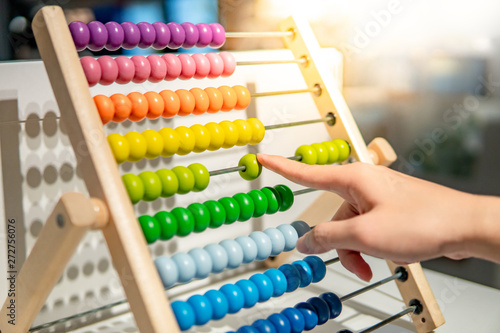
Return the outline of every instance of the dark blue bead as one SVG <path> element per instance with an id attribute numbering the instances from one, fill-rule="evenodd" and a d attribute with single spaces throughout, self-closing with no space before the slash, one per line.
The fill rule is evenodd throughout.
<path id="1" fill-rule="evenodd" d="M 264 319 L 260 319 L 256 321 L 251 325 L 254 327 L 260 332 L 258 333 L 277 333 L 276 329 L 272 323 L 268 320 Z"/>
<path id="2" fill-rule="evenodd" d="M 276 332 L 279 333 L 289 333 L 291 332 L 291 328 L 290 323 L 284 314 L 274 313 L 267 318 L 274 326 L 276 328 Z"/>
<path id="3" fill-rule="evenodd" d="M 241 289 L 235 285 L 231 284 L 226 284 L 221 287 L 220 290 L 226 297 L 229 305 L 228 309 L 228 313 L 232 314 L 236 313 L 242 309 L 245 301 L 243 293 Z"/>
<path id="4" fill-rule="evenodd" d="M 215 290 L 208 290 L 204 295 L 210 302 L 212 306 L 213 312 L 213 314 L 212 319 L 217 320 L 221 319 L 221 318 L 225 317 L 228 312 L 229 306 L 228 301 L 226 297 L 221 291 Z"/>
<path id="5" fill-rule="evenodd" d="M 293 266 L 290 264 L 285 264 L 277 268 L 286 276 L 287 282 L 287 288 L 286 292 L 290 292 L 294 291 L 299 287 L 300 283 L 300 274 L 298 270 Z"/>
<path id="6" fill-rule="evenodd" d="M 257 273 L 257 274 L 252 275 L 249 280 L 253 282 L 257 287 L 259 292 L 259 302 L 264 302 L 270 299 L 273 293 L 273 286 L 272 282 L 269 277 L 261 273 Z"/>
<path id="7" fill-rule="evenodd" d="M 259 330 L 254 327 L 246 325 L 241 327 L 237 330 L 237 333 L 260 333 Z"/>
<path id="8" fill-rule="evenodd" d="M 235 283 L 240 288 L 243 293 L 244 299 L 244 303 L 243 307 L 246 308 L 250 308 L 252 307 L 258 302 L 259 298 L 259 294 L 257 286 L 251 281 L 247 280 L 241 280 Z"/>
<path id="9" fill-rule="evenodd" d="M 305 222 L 301 220 L 298 220 L 291 223 L 291 226 L 294 227 L 297 232 L 299 238 L 311 230 L 310 226 Z"/>
<path id="10" fill-rule="evenodd" d="M 339 333 L 354 333 L 351 331 L 346 329 L 342 329 L 342 330 L 336 332 Z"/>
<path id="11" fill-rule="evenodd" d="M 320 298 L 324 300 L 328 305 L 330 310 L 330 319 L 333 319 L 337 317 L 341 314 L 342 310 L 342 304 L 338 296 L 333 293 L 329 292 L 327 292 L 320 295 Z"/>
<path id="12" fill-rule="evenodd" d="M 195 315 L 195 325 L 203 325 L 212 319 L 213 313 L 212 305 L 208 298 L 202 295 L 192 295 L 187 301 L 194 311 Z"/>
<path id="13" fill-rule="evenodd" d="M 290 323 L 291 329 L 290 333 L 299 333 L 303 331 L 305 327 L 305 322 L 304 317 L 300 311 L 298 309 L 294 308 L 285 308 L 281 313 L 286 316 Z"/>
<path id="14" fill-rule="evenodd" d="M 312 281 L 313 277 L 313 273 L 311 268 L 308 263 L 302 260 L 298 260 L 292 263 L 292 265 L 299 271 L 300 275 L 300 287 L 302 288 L 308 286 Z"/>
<path id="15" fill-rule="evenodd" d="M 318 322 L 318 317 L 314 310 L 309 309 L 309 308 L 304 307 L 302 308 L 298 308 L 299 312 L 300 311 L 304 318 L 305 325 L 304 330 L 307 331 L 314 329 L 317 326 Z M 306 304 L 308 303 L 303 303 Z"/>
<path id="16" fill-rule="evenodd" d="M 322 259 L 316 256 L 308 256 L 304 258 L 304 260 L 311 268 L 313 276 L 312 283 L 316 283 L 320 281 L 325 277 L 326 273 L 326 267 Z"/>
<path id="17" fill-rule="evenodd" d="M 318 297 L 312 297 L 306 302 L 308 303 L 314 307 L 314 310 L 318 316 L 318 325 L 322 325 L 328 321 L 329 320 L 330 310 L 328 304 L 322 299 Z"/>
<path id="18" fill-rule="evenodd" d="M 171 305 L 172 309 L 177 320 L 179 326 L 182 331 L 187 330 L 191 328 L 195 323 L 195 314 L 193 308 L 187 303 L 183 301 L 174 301 Z"/>
<path id="19" fill-rule="evenodd" d="M 282 295 L 286 292 L 287 288 L 287 279 L 283 272 L 275 268 L 272 268 L 267 270 L 263 273 L 272 281 L 273 289 L 273 297 L 278 297 Z"/>

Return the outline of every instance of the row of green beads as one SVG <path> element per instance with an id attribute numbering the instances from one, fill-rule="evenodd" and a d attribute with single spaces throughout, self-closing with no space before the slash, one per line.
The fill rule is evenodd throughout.
<path id="1" fill-rule="evenodd" d="M 335 139 L 331 141 L 326 141 L 322 143 L 316 143 L 309 145 L 303 145 L 297 148 L 295 155 L 301 157 L 300 161 L 304 163 L 312 165 L 317 164 L 328 164 L 339 163 L 345 161 L 349 156 L 351 151 L 349 144 L 345 140 L 339 139 Z"/>

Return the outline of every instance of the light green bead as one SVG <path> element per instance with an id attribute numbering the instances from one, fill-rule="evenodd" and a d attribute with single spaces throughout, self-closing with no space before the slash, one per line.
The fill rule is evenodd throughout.
<path id="1" fill-rule="evenodd" d="M 260 175 L 262 171 L 262 165 L 259 163 L 255 154 L 245 154 L 239 161 L 238 166 L 245 166 L 245 170 L 241 171 L 239 171 L 240 176 L 244 179 L 249 181 L 257 179 Z"/>
<path id="2" fill-rule="evenodd" d="M 144 193 L 143 200 L 148 201 L 153 201 L 160 197 L 162 193 L 162 185 L 160 179 L 157 174 L 151 171 L 145 171 L 141 173 L 140 172 L 139 177 L 142 181 L 144 185 Z"/>
<path id="3" fill-rule="evenodd" d="M 327 149 L 328 155 L 328 159 L 327 164 L 330 164 L 337 163 L 339 158 L 339 150 L 337 146 L 331 141 L 326 141 L 322 143 L 325 147 Z"/>
<path id="4" fill-rule="evenodd" d="M 316 164 L 321 165 L 323 165 L 327 163 L 328 159 L 328 152 L 326 148 L 323 144 L 319 143 L 314 143 L 310 146 L 316 151 L 317 155 L 317 160 Z"/>
<path id="5" fill-rule="evenodd" d="M 345 161 L 349 157 L 351 150 L 350 152 L 350 147 L 348 143 L 344 140 L 340 139 L 335 139 L 331 141 L 339 148 L 339 157 L 338 161 L 341 162 Z"/>
<path id="6" fill-rule="evenodd" d="M 298 147 L 296 151 L 295 152 L 295 156 L 300 156 L 301 158 L 300 162 L 311 165 L 313 165 L 317 163 L 318 158 L 316 150 L 310 145 L 303 145 L 299 147 Z"/>
<path id="7" fill-rule="evenodd" d="M 130 198 L 133 204 L 135 204 L 141 200 L 143 199 L 144 195 L 145 189 L 144 185 L 142 181 L 137 175 L 131 174 L 126 174 L 122 176 L 122 178 L 123 182 Z"/>
<path id="8" fill-rule="evenodd" d="M 160 180 L 162 188 L 162 191 L 161 196 L 164 197 L 169 197 L 177 193 L 179 187 L 179 183 L 178 179 L 176 175 L 172 170 L 166 169 L 161 169 L 157 171 L 156 172 Z"/>
<path id="9" fill-rule="evenodd" d="M 181 194 L 185 194 L 188 193 L 194 189 L 195 183 L 195 178 L 192 172 L 189 168 L 182 166 L 177 166 L 172 169 L 178 179 L 179 185 L 179 187 L 177 193 Z"/>
<path id="10" fill-rule="evenodd" d="M 205 166 L 199 163 L 195 163 L 188 166 L 189 170 L 193 173 L 195 180 L 195 184 L 193 190 L 193 191 L 198 192 L 205 190 L 209 184 L 210 178 L 209 172 Z"/>

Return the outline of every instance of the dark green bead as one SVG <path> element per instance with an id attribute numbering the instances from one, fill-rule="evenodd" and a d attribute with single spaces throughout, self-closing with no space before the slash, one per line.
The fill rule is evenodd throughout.
<path id="1" fill-rule="evenodd" d="M 285 211 L 289 209 L 293 204 L 294 200 L 294 196 L 293 193 L 289 187 L 285 185 L 280 184 L 273 187 L 279 192 L 281 198 L 281 202 L 280 211 Z"/>
<path id="2" fill-rule="evenodd" d="M 145 237 L 148 244 L 152 244 L 153 243 L 157 240 L 159 239 L 161 231 L 160 226 L 158 222 L 154 217 L 148 215 L 144 215 L 139 217 L 139 222 Z"/>
<path id="3" fill-rule="evenodd" d="M 266 212 L 268 208 L 268 201 L 266 196 L 261 191 L 257 190 L 252 190 L 248 192 L 248 194 L 252 199 L 254 203 L 254 210 L 253 217 L 259 217 L 263 216 Z"/>
<path id="4" fill-rule="evenodd" d="M 240 207 L 238 203 L 234 198 L 230 197 L 224 197 L 218 200 L 218 202 L 222 204 L 224 208 L 226 213 L 226 217 L 225 224 L 230 224 L 238 220 L 238 219 L 240 215 Z"/>
<path id="5" fill-rule="evenodd" d="M 224 208 L 222 204 L 217 201 L 213 200 L 209 200 L 204 203 L 204 204 L 210 213 L 210 228 L 217 228 L 221 226 L 225 222 L 226 218 L 226 213 Z"/>
<path id="6" fill-rule="evenodd" d="M 195 221 L 193 215 L 188 209 L 180 207 L 176 207 L 178 208 L 174 208 L 171 212 L 175 218 L 178 222 L 178 226 L 177 235 L 183 237 L 181 236 L 185 236 L 189 234 L 194 231 Z"/>
<path id="7" fill-rule="evenodd" d="M 176 219 L 173 214 L 168 212 L 162 211 L 160 211 L 154 216 L 158 222 L 161 230 L 160 239 L 164 240 L 168 240 L 172 238 L 173 236 L 177 234 L 178 227 L 178 223 Z"/>
<path id="8" fill-rule="evenodd" d="M 277 190 L 271 187 L 265 187 L 260 190 L 266 197 L 268 201 L 268 207 L 266 213 L 267 214 L 273 214 L 279 211 L 279 209 L 281 205 L 281 198 Z"/>
<path id="9" fill-rule="evenodd" d="M 253 201 L 249 195 L 245 193 L 238 193 L 233 196 L 233 197 L 237 202 L 240 208 L 240 215 L 238 219 L 238 221 L 243 222 L 248 220 L 253 216 L 255 209 L 254 205 L 255 206 Z"/>
<path id="10" fill-rule="evenodd" d="M 192 214 L 195 220 L 194 231 L 198 233 L 203 231 L 206 230 L 210 223 L 210 213 L 206 206 L 200 203 L 193 203 L 187 207 L 188 209 Z"/>

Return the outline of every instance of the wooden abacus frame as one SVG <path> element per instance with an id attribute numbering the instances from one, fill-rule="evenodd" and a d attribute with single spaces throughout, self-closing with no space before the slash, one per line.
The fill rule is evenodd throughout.
<path id="1" fill-rule="evenodd" d="M 120 278 L 139 330 L 147 333 L 179 332 L 179 328 L 152 260 L 105 135 L 104 129 L 93 100 L 70 33 L 62 9 L 56 6 L 46 6 L 38 12 L 33 21 L 33 31 L 64 121 L 84 180 L 91 199 L 76 193 L 64 194 L 48 219 L 31 253 L 17 276 L 17 321 L 15 327 L 4 321 L 0 321 L 0 332 L 27 332 L 85 233 L 90 228 L 102 228 L 116 271 Z M 293 31 L 292 37 L 285 38 L 285 43 L 297 59 L 306 59 L 305 64 L 300 66 L 306 82 L 311 89 L 319 89 L 319 93 L 313 96 L 321 117 L 333 111 L 336 118 L 336 126 L 326 128 L 332 137 L 346 139 L 351 145 L 351 156 L 356 160 L 367 163 L 388 164 L 395 160 L 395 154 L 384 139 L 376 139 L 367 147 L 341 94 L 332 78 L 325 75 L 319 57 L 320 48 L 307 22 L 294 18 L 290 18 L 281 23 L 281 31 Z M 412 315 L 418 333 L 430 332 L 445 322 L 419 263 L 406 266 L 409 276 L 408 281 L 397 284 L 406 304 L 416 298 L 423 306 L 423 312 Z M 317 220 L 317 213 L 309 214 L 330 197 L 327 192 L 318 198 L 304 214 L 312 220 Z M 7 298 L 0 314 L 2 318 L 6 316 L 11 299 Z M 389 263 L 393 272 L 396 265 Z M 283 260 L 279 257 L 275 262 Z"/>

